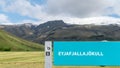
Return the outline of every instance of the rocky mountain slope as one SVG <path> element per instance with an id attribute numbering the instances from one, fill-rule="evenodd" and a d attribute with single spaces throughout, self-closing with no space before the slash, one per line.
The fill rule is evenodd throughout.
<path id="1" fill-rule="evenodd" d="M 120 39 L 120 26 L 116 24 L 102 25 L 86 24 L 88 25 L 81 25 L 67 24 L 65 23 L 61 20 L 56 20 L 54 21 L 49 21 L 45 23 L 41 24 L 37 26 L 33 25 L 29 26 L 24 24 L 23 25 L 9 26 L 5 26 L 4 29 L 5 30 L 8 32 L 9 32 L 19 37 L 35 42 L 40 43 L 44 43 L 44 41 L 49 40 L 54 40 L 55 42 L 55 40 L 59 41 L 57 40 L 66 41 L 99 41 L 104 40 L 115 41 L 119 41 Z"/>

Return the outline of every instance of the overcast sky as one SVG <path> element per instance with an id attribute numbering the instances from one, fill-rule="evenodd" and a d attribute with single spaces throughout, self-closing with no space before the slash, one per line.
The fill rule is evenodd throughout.
<path id="1" fill-rule="evenodd" d="M 116 23 L 116 22 L 120 23 L 120 8 L 120 0 L 0 0 L 0 24 L 16 24 L 29 23 L 40 24 L 50 20 L 62 20 L 68 23 L 83 24 L 96 23 L 105 22 L 109 22 Z"/>

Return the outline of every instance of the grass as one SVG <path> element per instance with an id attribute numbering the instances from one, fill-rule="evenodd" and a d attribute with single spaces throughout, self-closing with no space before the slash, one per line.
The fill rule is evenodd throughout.
<path id="1" fill-rule="evenodd" d="M 42 52 L 0 52 L 0 68 L 44 68 L 44 53 Z"/>
<path id="2" fill-rule="evenodd" d="M 0 68 L 44 68 L 44 52 L 0 52 Z M 73 67 L 63 66 L 65 67 L 57 67 L 53 66 L 53 68 L 120 68 L 120 67 L 109 67 L 105 66 L 107 67 L 103 67 L 93 66 L 95 67 L 91 66 L 87 66 Z"/>
<path id="3" fill-rule="evenodd" d="M 0 29 L 0 51 L 41 51 L 39 50 L 43 51 L 44 49 L 43 45 L 42 45 L 36 43 L 30 42 L 19 38 L 8 33 L 3 30 Z"/>

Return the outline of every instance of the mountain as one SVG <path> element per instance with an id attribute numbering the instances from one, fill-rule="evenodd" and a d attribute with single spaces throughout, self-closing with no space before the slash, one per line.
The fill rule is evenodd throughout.
<path id="1" fill-rule="evenodd" d="M 44 47 L 42 45 L 35 43 L 24 40 L 12 35 L 12 34 L 9 33 L 1 29 L 0 30 L 0 51 L 39 51 L 44 49 Z"/>
<path id="2" fill-rule="evenodd" d="M 16 25 L 8 26 L 4 26 L 4 30 L 24 39 L 39 43 L 43 43 L 42 44 L 46 41 L 49 40 L 53 41 L 51 40 L 58 41 L 100 41 L 104 40 L 113 41 L 119 41 L 120 39 L 120 26 L 117 24 L 100 25 L 88 24 L 84 25 L 86 24 L 79 25 L 73 24 L 67 24 L 63 22 L 65 21 L 60 20 L 56 20 L 54 21 L 49 21 L 39 25 L 38 26 L 32 25 L 28 27 L 29 26 L 22 24 L 24 25 L 20 25 L 14 26 Z"/>
<path id="3" fill-rule="evenodd" d="M 120 39 L 120 27 L 117 25 L 100 25 L 98 26 L 94 25 L 96 26 L 92 25 L 70 25 L 68 26 L 59 28 L 55 30 L 53 30 L 47 33 L 48 34 L 44 33 L 42 35 L 38 35 L 40 36 L 36 38 L 37 39 L 33 41 L 36 42 L 41 43 L 47 40 L 58 41 L 100 41 L 104 40 L 113 41 L 119 41 Z"/>
<path id="4" fill-rule="evenodd" d="M 30 23 L 25 23 L 27 24 L 15 25 L 6 25 L 4 26 L 4 30 L 17 36 L 24 39 L 31 40 L 34 38 L 34 35 L 33 35 L 35 31 L 34 28 L 37 26 Z"/>
<path id="5" fill-rule="evenodd" d="M 61 27 L 67 26 L 68 25 L 61 20 L 56 20 L 54 21 L 49 21 L 45 23 L 38 25 L 38 26 L 30 24 L 29 22 L 29 24 L 15 25 L 6 25 L 4 26 L 4 30 L 17 36 L 24 39 L 31 41 L 38 42 L 36 41 L 40 42 L 42 41 L 37 40 L 38 37 L 43 36 L 48 36 L 46 35 L 50 33 L 48 32 L 52 32 L 50 31 L 57 29 Z"/>
<path id="6" fill-rule="evenodd" d="M 46 32 L 54 30 L 61 27 L 67 26 L 68 25 L 61 20 L 56 20 L 54 21 L 49 21 L 39 25 L 40 26 L 37 26 L 35 30 L 36 30 L 36 33 L 41 33 L 41 34 Z"/>

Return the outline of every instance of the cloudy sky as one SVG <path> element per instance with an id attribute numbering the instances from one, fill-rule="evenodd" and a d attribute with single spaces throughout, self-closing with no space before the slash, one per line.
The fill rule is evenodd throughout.
<path id="1" fill-rule="evenodd" d="M 63 20 L 68 23 L 82 24 L 97 23 L 105 23 L 103 22 L 112 23 L 120 23 L 120 0 L 0 0 L 0 24 L 16 24 L 29 23 L 40 24 L 50 20 Z"/>

